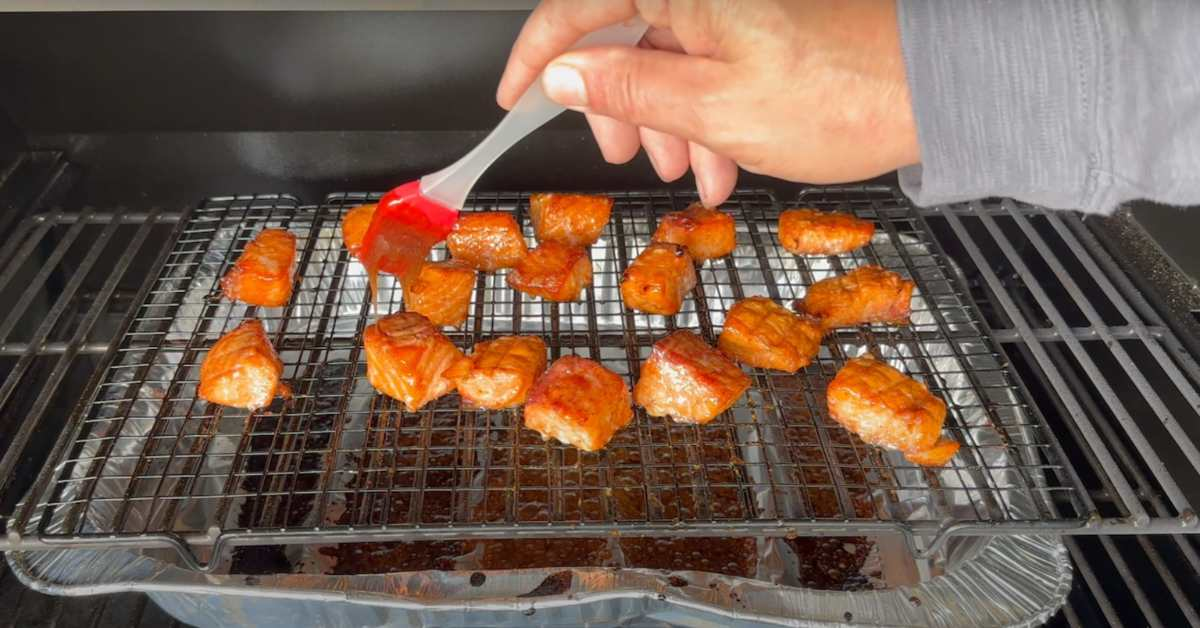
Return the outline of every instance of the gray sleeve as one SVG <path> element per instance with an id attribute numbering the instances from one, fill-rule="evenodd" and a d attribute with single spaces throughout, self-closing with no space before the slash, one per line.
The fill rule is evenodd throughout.
<path id="1" fill-rule="evenodd" d="M 1004 195 L 1048 207 L 1107 213 L 1124 201 L 1143 198 L 1174 205 L 1200 204 L 1200 3 L 1180 0 L 897 0 L 903 49 L 923 162 L 900 170 L 901 187 L 919 206 Z"/>

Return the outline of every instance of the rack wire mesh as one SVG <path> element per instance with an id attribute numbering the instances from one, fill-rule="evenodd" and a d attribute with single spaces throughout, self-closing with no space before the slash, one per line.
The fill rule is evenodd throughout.
<path id="1" fill-rule="evenodd" d="M 1102 356 L 1110 351 L 1100 332 L 1111 335 L 1155 384 L 1155 392 L 1168 403 L 1179 399 L 1165 373 L 1179 369 L 1195 382 L 1189 355 L 1114 256 L 1102 222 L 1083 222 L 1077 215 L 1049 212 L 1024 205 L 991 201 L 915 210 L 908 216 L 929 231 L 970 280 L 963 283 L 979 306 L 991 337 L 1020 373 L 1092 497 L 1103 525 L 1073 530 L 1100 534 L 1065 540 L 1079 574 L 1068 604 L 1054 625 L 1200 625 L 1197 613 L 1197 539 L 1158 486 L 1157 475 L 1173 474 L 1185 492 L 1198 484 L 1188 479 L 1188 462 L 1171 456 L 1172 442 L 1151 441 L 1166 467 L 1150 469 L 1112 427 L 1119 427 L 1104 409 L 1098 385 L 1113 386 L 1133 417 L 1156 419 L 1127 380 L 1123 367 Z M 85 393 L 92 360 L 101 356 L 121 334 L 120 320 L 143 277 L 157 278 L 158 264 L 141 262 L 169 249 L 180 216 L 169 212 L 105 211 L 78 213 L 54 211 L 26 218 L 8 230 L 2 258 L 9 261 L 17 251 L 32 251 L 31 260 L 44 264 L 44 257 L 63 247 L 87 248 L 111 221 L 122 224 L 109 246 L 119 254 L 90 257 L 91 266 L 64 255 L 54 276 L 86 273 L 100 280 L 93 288 L 90 279 L 74 293 L 57 291 L 44 306 L 65 309 L 56 331 L 42 340 L 36 326 L 17 325 L 0 346 L 0 363 L 13 390 L 37 401 L 32 411 L 12 400 L 4 408 L 5 415 L 22 417 L 23 431 L 38 434 L 61 429 L 67 417 L 55 414 Z M 15 625 L 24 625 L 47 616 L 95 618 L 94 598 L 53 598 L 24 588 L 4 567 L 0 567 L 0 598 L 7 600 Z M 886 188 L 851 186 L 805 190 L 796 202 L 826 208 L 895 207 L 894 193 Z M 1102 315 L 1100 327 L 1091 325 L 1048 266 L 1056 259 Z M 1079 440 L 1075 422 L 1094 420 L 1118 466 L 1106 468 Z M 1112 488 L 1110 474 L 1125 475 L 1152 524 L 1138 528 L 1127 522 L 1127 499 Z M 1065 335 L 1075 336 L 1100 365 L 1104 380 L 1089 381 L 1078 362 L 1066 355 Z M 986 214 L 1000 227 L 1000 235 L 1026 263 L 1031 274 L 1022 276 L 1004 262 L 1007 258 L 982 223 Z M 9 519 L 9 529 L 17 533 L 0 540 L 0 549 L 37 549 L 36 530 Z M 1055 327 L 1025 283 L 1042 284 L 1049 304 L 1065 312 L 1066 331 Z M 112 598 L 106 609 L 154 609 L 130 594 Z M 1175 534 L 1108 536 L 1107 531 L 1151 532 L 1155 520 L 1173 523 Z M 1039 252 L 1016 223 L 1020 214 L 1049 246 Z M 1187 427 L 1200 415 L 1194 408 L 1174 406 L 1174 419 Z M 11 442 L 4 458 L 30 458 L 21 442 Z M 1162 366 L 1144 345 L 1158 345 L 1169 358 Z M 994 281 L 989 282 L 969 253 L 976 249 Z M 75 240 L 65 239 L 71 226 L 82 221 L 88 224 Z M 18 315 L 39 323 L 36 301 Z M 950 227 L 952 213 L 970 237 L 965 241 Z M 1064 387 L 1045 394 L 1053 370 Z M 1006 295 L 1020 319 L 1015 319 L 1002 307 L 1000 295 Z M 106 278 L 124 275 L 125 279 L 111 292 Z M 120 252 L 139 248 L 128 239 L 144 242 L 134 258 Z M 343 207 L 361 197 L 331 197 Z M 36 368 L 39 360 L 52 362 L 49 374 Z M 19 278 L 16 292 L 17 298 L 29 283 Z M 73 367 L 63 370 L 60 364 L 74 354 Z M 111 325 L 104 323 L 110 310 L 118 315 Z M 145 223 L 156 224 L 142 240 Z M 1033 354 L 1044 352 L 1044 367 Z M 69 441 L 74 419 L 65 427 Z"/>
<path id="2" fill-rule="evenodd" d="M 90 396 L 86 398 L 9 535 L 51 545 L 170 545 L 187 552 L 232 542 L 280 543 L 324 540 L 601 535 L 753 535 L 901 533 L 922 536 L 1095 530 L 1097 509 L 1020 382 L 1015 378 L 962 278 L 935 240 L 925 217 L 887 187 L 860 195 L 802 195 L 803 204 L 851 211 L 876 223 L 879 235 L 864 251 L 831 258 L 796 258 L 779 248 L 775 229 L 781 205 L 769 192 L 741 191 L 725 208 L 737 217 L 738 246 L 732 256 L 704 264 L 693 297 L 677 317 L 651 316 L 624 310 L 617 289 L 621 271 L 648 240 L 658 215 L 683 208 L 692 198 L 668 193 L 616 193 L 613 219 L 592 252 L 595 281 L 578 303 L 552 304 L 511 291 L 502 273 L 479 275 L 468 323 L 447 335 L 464 348 L 498 334 L 541 334 L 555 359 L 570 352 L 598 360 L 632 381 L 653 342 L 676 328 L 689 328 L 714 341 L 729 307 L 740 298 L 759 294 L 784 302 L 800 296 L 813 281 L 870 262 L 899 272 L 917 282 L 912 326 L 867 326 L 828 337 L 815 364 L 794 376 L 754 370 L 752 390 L 720 419 L 706 426 L 673 424 L 641 414 L 600 453 L 586 453 L 542 439 L 520 426 L 520 412 L 468 411 L 451 395 L 414 414 L 370 389 L 360 335 L 374 316 L 402 308 L 401 291 L 385 282 L 375 305 L 367 303 L 364 273 L 341 246 L 338 224 L 346 209 L 378 197 L 364 194 L 335 194 L 318 206 L 303 206 L 288 196 L 214 198 L 190 214 Z M 947 428 L 965 447 L 943 471 L 921 470 L 897 455 L 866 445 L 827 418 L 823 389 L 847 356 L 871 350 L 919 378 L 950 403 Z M 204 349 L 248 315 L 265 321 L 296 393 L 294 399 L 251 414 L 205 404 L 194 395 Z M 251 308 L 214 299 L 217 281 L 255 232 L 266 226 L 284 226 L 299 236 L 298 280 L 292 301 L 282 309 Z M 468 209 L 512 210 L 524 225 L 528 202 L 523 194 L 477 195 Z"/>

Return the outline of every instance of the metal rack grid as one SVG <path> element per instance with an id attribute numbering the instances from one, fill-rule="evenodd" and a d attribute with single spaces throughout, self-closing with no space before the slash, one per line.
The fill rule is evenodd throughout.
<path id="1" fill-rule="evenodd" d="M 828 339 L 816 364 L 796 376 L 754 371 L 755 387 L 736 407 L 708 427 L 676 425 L 641 415 L 600 454 L 584 454 L 519 429 L 519 413 L 467 412 L 451 395 L 419 413 L 405 413 L 366 384 L 360 333 L 374 315 L 400 308 L 399 292 L 384 284 L 378 304 L 364 304 L 365 279 L 341 246 L 336 224 L 347 208 L 375 197 L 337 194 L 316 208 L 280 196 L 213 199 L 190 216 L 94 391 L 71 424 L 33 494 L 9 527 L 10 545 L 37 546 L 171 546 L 200 568 L 192 550 L 218 555 L 221 544 L 524 535 L 555 536 L 610 534 L 739 535 L 902 533 L 919 536 L 1112 530 L 1125 522 L 1100 518 L 1056 441 L 1010 373 L 955 270 L 938 248 L 922 216 L 886 187 L 859 201 L 847 195 L 802 200 L 836 205 L 877 221 L 881 233 L 866 251 L 837 258 L 799 259 L 781 252 L 773 233 L 780 204 L 766 192 L 740 192 L 726 208 L 738 217 L 738 248 L 733 256 L 704 265 L 693 300 L 673 319 L 625 312 L 616 291 L 620 271 L 648 239 L 657 216 L 685 205 L 689 198 L 645 193 L 616 194 L 615 216 L 592 253 L 596 279 L 581 303 L 549 304 L 510 291 L 499 274 L 480 276 L 468 324 L 448 335 L 462 346 L 513 330 L 545 336 L 553 356 L 579 352 L 631 378 L 653 342 L 675 328 L 692 328 L 711 340 L 735 299 L 760 293 L 783 301 L 800 295 L 814 279 L 865 263 L 878 263 L 913 278 L 919 284 L 912 327 L 872 326 Z M 826 418 L 820 392 L 848 353 L 868 350 L 894 360 L 952 402 L 948 428 L 964 445 L 964 453 L 940 474 L 907 465 L 900 457 L 863 444 Z M 253 416 L 195 402 L 193 389 L 204 348 L 250 314 L 265 320 L 297 395 Z M 260 311 L 211 299 L 216 281 L 258 228 L 284 225 L 300 236 L 299 285 L 287 308 Z M 473 206 L 525 213 L 524 195 L 476 196 Z M 927 497 L 926 509 L 904 509 L 914 493 Z"/>
<path id="2" fill-rule="evenodd" d="M 1089 228 L 1079 216 L 997 200 L 921 210 L 921 218 L 968 275 L 979 279 L 973 290 L 992 331 L 1030 388 L 1097 508 L 1090 529 L 1101 532 L 1096 538 L 1072 537 L 1064 540 L 1080 575 L 1062 618 L 1070 625 L 1123 624 L 1200 625 L 1196 601 L 1200 559 L 1194 503 L 1200 493 L 1200 460 L 1195 455 L 1200 419 L 1200 369 L 1191 353 L 1122 268 L 1102 239 L 1110 227 L 1127 230 L 1128 217 L 1113 218 Z M 808 200 L 835 204 L 848 199 L 815 191 Z M 1103 533 L 1113 530 L 1138 536 L 1117 538 Z"/>

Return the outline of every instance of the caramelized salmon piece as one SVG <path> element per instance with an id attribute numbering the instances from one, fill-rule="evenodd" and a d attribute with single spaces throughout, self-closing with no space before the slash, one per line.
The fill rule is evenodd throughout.
<path id="1" fill-rule="evenodd" d="M 908 324 L 911 311 L 910 304 L 914 283 L 893 272 L 874 266 L 861 266 L 844 275 L 824 279 L 809 287 L 804 298 L 796 302 L 795 307 L 800 311 L 820 319 L 825 330 L 869 323 Z"/>
<path id="2" fill-rule="evenodd" d="M 589 246 L 597 241 L 610 218 L 613 202 L 610 197 L 595 195 L 550 193 L 538 193 L 530 196 L 530 218 L 539 243 L 554 241 L 576 246 Z"/>
<path id="3" fill-rule="evenodd" d="M 404 288 L 404 302 L 406 310 L 421 314 L 436 326 L 458 326 L 464 323 L 467 317 L 472 294 L 475 287 L 476 272 L 471 266 L 456 260 L 438 262 L 428 262 L 423 265 L 416 278 Z"/>
<path id="4" fill-rule="evenodd" d="M 849 214 L 837 212 L 825 212 L 804 208 L 787 210 L 781 213 L 779 218 L 778 233 L 780 244 L 788 251 L 797 255 L 836 255 L 850 252 L 868 244 L 873 236 L 875 229 L 873 223 Z"/>
<path id="5" fill-rule="evenodd" d="M 732 405 L 749 388 L 750 380 L 733 361 L 691 332 L 681 329 L 654 344 L 649 358 L 643 363 L 634 394 L 635 403 L 644 407 L 650 416 L 669 416 L 678 422 L 705 424 L 709 422 Z"/>
<path id="6" fill-rule="evenodd" d="M 368 228 L 376 210 L 376 204 L 367 204 L 357 206 L 348 211 L 342 219 L 341 225 L 343 242 L 352 257 L 358 258 Z"/>
<path id="7" fill-rule="evenodd" d="M 939 440 L 946 413 L 946 404 L 930 392 L 925 386 L 871 355 L 849 360 L 827 387 L 827 403 L 832 418 L 867 443 L 900 451 L 913 462 L 924 464 L 921 460 L 942 464 L 952 456 L 958 445 L 948 438 L 945 442 Z"/>
<path id="8" fill-rule="evenodd" d="M 661 219 L 652 239 L 656 242 L 667 242 L 685 246 L 692 257 L 699 262 L 728 255 L 734 250 L 736 243 L 735 225 L 733 217 L 716 209 L 708 208 L 699 203 L 694 203 L 683 211 L 668 214 Z"/>
<path id="9" fill-rule="evenodd" d="M 628 424 L 633 416 L 629 387 L 620 376 L 594 361 L 574 356 L 564 356 L 553 363 L 550 367 L 535 383 L 529 394 L 524 411 L 524 426 L 548 438 L 552 438 L 586 451 L 596 451 L 604 447 L 616 432 Z"/>
<path id="10" fill-rule="evenodd" d="M 952 438 L 943 436 L 938 439 L 934 446 L 929 449 L 919 452 L 909 452 L 904 454 L 907 460 L 915 464 L 923 466 L 945 466 L 959 450 L 960 443 Z"/>
<path id="11" fill-rule="evenodd" d="M 507 280 L 509 286 L 522 292 L 550 300 L 563 302 L 577 299 L 581 291 L 592 283 L 592 271 L 591 262 L 586 249 L 553 241 L 542 243 L 527 254 L 508 275 Z"/>
<path id="12" fill-rule="evenodd" d="M 207 353 L 201 365 L 198 392 L 201 399 L 226 406 L 255 410 L 269 406 L 275 396 L 290 397 L 290 391 L 280 380 L 283 365 L 267 336 L 263 324 L 255 319 L 243 321 L 238 327 L 222 336 Z"/>
<path id="13" fill-rule="evenodd" d="M 287 304 L 291 296 L 293 284 L 296 249 L 296 237 L 284 229 L 264 229 L 248 244 L 234 265 L 220 281 L 224 295 L 232 300 L 263 307 L 279 307 Z"/>
<path id="14" fill-rule="evenodd" d="M 697 278 L 692 259 L 683 246 L 666 243 L 652 243 L 640 253 L 623 273 L 620 288 L 622 298 L 626 306 L 632 309 L 652 314 L 673 315 L 680 311 L 684 297 L 696 286 Z"/>
<path id="15" fill-rule="evenodd" d="M 476 344 L 471 355 L 464 361 L 456 377 L 458 390 L 462 398 L 474 406 L 487 409 L 499 409 L 515 407 L 524 403 L 533 384 L 546 368 L 546 346 L 541 338 L 529 336 L 506 336 Z"/>
<path id="16" fill-rule="evenodd" d="M 456 386 L 449 374 L 463 358 L 462 352 L 452 343 L 424 316 L 410 311 L 386 316 L 366 328 L 364 335 L 368 380 L 377 391 L 404 403 L 408 411 L 416 411 L 429 402 L 451 391 Z"/>
<path id="17" fill-rule="evenodd" d="M 446 240 L 448 249 L 454 258 L 467 263 L 480 270 L 491 272 L 500 269 L 513 267 L 527 254 L 527 248 L 521 229 L 511 214 L 503 212 L 475 212 L 461 214 L 457 224 Z"/>
<path id="18" fill-rule="evenodd" d="M 820 322 L 805 315 L 798 315 L 769 299 L 755 296 L 747 298 L 736 303 L 727 314 L 722 331 L 718 339 L 718 347 L 733 358 L 748 365 L 792 373 L 810 364 L 819 351 L 823 332 Z"/>

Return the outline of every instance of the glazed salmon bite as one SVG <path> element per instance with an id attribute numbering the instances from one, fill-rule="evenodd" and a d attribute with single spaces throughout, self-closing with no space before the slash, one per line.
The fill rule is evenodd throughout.
<path id="1" fill-rule="evenodd" d="M 870 242 L 874 233 L 874 223 L 849 214 L 837 212 L 825 212 L 803 208 L 787 210 L 780 214 L 778 228 L 778 237 L 783 248 L 796 255 L 835 255 L 847 253 L 863 247 Z"/>
<path id="2" fill-rule="evenodd" d="M 652 314 L 673 315 L 680 311 L 684 298 L 696 286 L 697 278 L 692 259 L 683 246 L 665 243 L 653 243 L 640 253 L 623 273 L 620 285 L 622 300 L 628 308 Z"/>
<path id="3" fill-rule="evenodd" d="M 374 216 L 376 204 L 367 204 L 354 207 L 343 217 L 341 225 L 343 242 L 352 257 L 358 258 L 367 231 Z"/>
<path id="4" fill-rule="evenodd" d="M 470 304 L 476 281 L 476 271 L 464 262 L 454 260 L 439 262 L 425 263 L 414 280 L 404 289 L 403 298 L 406 309 L 423 315 L 436 326 L 460 326 L 466 321 Z"/>
<path id="5" fill-rule="evenodd" d="M 220 338 L 207 353 L 201 365 L 198 390 L 199 397 L 207 401 L 226 406 L 255 410 L 267 407 L 275 396 L 290 397 L 290 391 L 280 380 L 283 365 L 267 336 L 262 323 L 256 319 L 246 321 Z"/>
<path id="6" fill-rule="evenodd" d="M 539 243 L 554 241 L 575 246 L 589 246 L 597 241 L 610 218 L 614 201 L 610 197 L 595 195 L 550 193 L 538 193 L 530 196 L 530 217 Z"/>
<path id="7" fill-rule="evenodd" d="M 290 300 L 293 286 L 296 249 L 296 237 L 284 229 L 264 229 L 248 244 L 234 265 L 221 280 L 222 291 L 229 299 L 252 305 L 267 307 L 282 307 Z"/>
<path id="8" fill-rule="evenodd" d="M 823 328 L 827 330 L 842 327 L 850 327 L 868 323 L 884 323 L 898 325 L 908 325 L 911 312 L 911 299 L 915 284 L 899 275 L 876 266 L 862 266 L 848 273 L 819 281 L 808 288 L 803 299 L 796 301 L 794 306 L 797 310 L 821 320 Z"/>
<path id="9" fill-rule="evenodd" d="M 460 395 L 468 404 L 484 409 L 501 409 L 519 406 L 524 403 L 533 384 L 546 368 L 546 345 L 541 338 L 529 336 L 506 336 L 476 344 L 467 360 L 463 361 L 455 377 Z"/>
<path id="10" fill-rule="evenodd" d="M 742 363 L 757 367 L 778 370 L 792 373 L 810 364 L 819 351 L 823 334 L 820 322 L 808 316 L 795 314 L 784 307 L 765 297 L 750 297 L 736 303 L 727 314 L 722 331 L 718 339 L 718 347 L 727 354 Z"/>
<path id="11" fill-rule="evenodd" d="M 734 250 L 736 243 L 735 223 L 733 217 L 716 209 L 708 208 L 699 203 L 694 203 L 684 211 L 667 214 L 661 220 L 651 239 L 655 242 L 675 243 L 684 246 L 695 261 L 700 262 L 729 255 Z"/>
<path id="12" fill-rule="evenodd" d="M 923 465 L 941 465 L 950 459 L 958 449 L 958 442 L 940 437 L 946 413 L 946 404 L 923 385 L 885 363 L 870 356 L 850 359 L 830 383 L 827 390 L 827 405 L 832 418 L 867 443 L 900 451 L 911 461 Z"/>
<path id="13" fill-rule="evenodd" d="M 556 361 L 535 383 L 524 408 L 524 426 L 549 439 L 554 439 L 586 451 L 596 451 L 604 447 L 617 431 L 626 426 L 632 419 L 633 413 L 629 388 L 620 376 L 594 361 L 574 356 L 564 356 Z"/>
<path id="14" fill-rule="evenodd" d="M 654 416 L 669 416 L 678 422 L 705 424 L 726 410 L 748 389 L 751 380 L 730 359 L 691 332 L 680 330 L 655 343 L 649 358 L 643 363 L 634 394 L 635 402 L 646 409 L 647 414 Z"/>
<path id="15" fill-rule="evenodd" d="M 403 403 L 409 411 L 415 411 L 454 389 L 455 383 L 450 376 L 463 358 L 462 352 L 441 333 L 428 319 L 418 313 L 404 312 L 385 316 L 366 328 L 364 335 L 368 380 L 376 390 Z"/>
<path id="16" fill-rule="evenodd" d="M 469 264 L 479 270 L 490 272 L 515 266 L 527 254 L 527 247 L 522 231 L 512 215 L 504 212 L 474 212 L 461 214 L 457 224 L 446 240 L 447 246 L 453 258 Z"/>
<path id="17" fill-rule="evenodd" d="M 507 280 L 509 286 L 521 292 L 553 301 L 565 302 L 578 299 L 581 291 L 592 283 L 592 265 L 586 249 L 553 241 L 543 243 L 528 253 L 508 275 Z"/>

